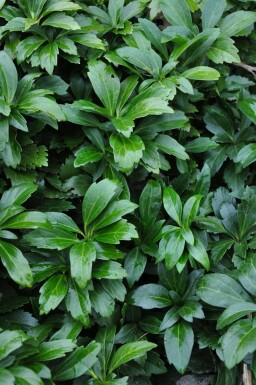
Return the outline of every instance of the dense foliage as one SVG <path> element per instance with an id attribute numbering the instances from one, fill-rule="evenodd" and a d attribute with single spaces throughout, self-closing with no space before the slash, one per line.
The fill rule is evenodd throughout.
<path id="1" fill-rule="evenodd" d="M 215 385 L 240 385 L 244 362 L 256 378 L 256 203 L 255 164 L 256 160 L 256 101 L 255 86 L 256 66 L 255 1 L 203 0 L 97 0 L 0 0 L 0 36 L 2 47 L 0 53 L 0 234 L 0 383 L 6 385 L 150 385 L 181 373 L 213 373 Z"/>

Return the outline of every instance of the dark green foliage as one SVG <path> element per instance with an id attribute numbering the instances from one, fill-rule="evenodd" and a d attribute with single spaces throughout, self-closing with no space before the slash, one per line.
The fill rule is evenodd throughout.
<path id="1" fill-rule="evenodd" d="M 0 260 L 0 383 L 6 385 L 151 385 L 165 377 L 184 373 L 214 375 L 214 385 L 239 385 L 244 362 L 256 380 L 256 240 L 256 190 L 255 177 L 256 145 L 255 30 L 256 14 L 255 1 L 197 0 L 0 0 Z"/>

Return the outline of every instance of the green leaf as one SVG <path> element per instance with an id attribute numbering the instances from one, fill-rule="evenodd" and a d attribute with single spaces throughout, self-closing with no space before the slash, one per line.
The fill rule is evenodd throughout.
<path id="1" fill-rule="evenodd" d="M 46 42 L 46 40 L 44 37 L 38 36 L 29 36 L 21 41 L 18 45 L 17 48 L 17 55 L 19 62 L 22 62 L 31 56 L 32 53 L 39 48 L 42 44 Z"/>
<path id="2" fill-rule="evenodd" d="M 108 12 L 111 18 L 112 22 L 112 26 L 117 26 L 118 22 L 120 18 L 122 9 L 124 5 L 124 0 L 109 0 L 108 8 Z"/>
<path id="3" fill-rule="evenodd" d="M 162 33 L 155 23 L 145 18 L 145 19 L 139 18 L 139 22 L 146 36 L 151 42 L 154 47 L 167 59 L 168 59 L 168 54 L 167 47 L 163 44 L 161 42 L 162 37 Z"/>
<path id="4" fill-rule="evenodd" d="M 191 16 L 190 9 L 186 1 L 187 0 L 160 0 L 160 6 L 163 13 L 168 22 L 175 26 L 185 26 L 189 28 L 190 29 L 192 29 L 192 20 Z"/>
<path id="5" fill-rule="evenodd" d="M 136 289 L 131 298 L 133 304 L 137 306 L 144 308 L 142 309 L 147 309 L 162 308 L 167 307 L 171 305 L 171 298 L 170 298 L 168 290 L 164 287 L 160 285 L 156 284 L 146 284 Z"/>
<path id="6" fill-rule="evenodd" d="M 256 144 L 248 144 L 241 148 L 241 149 L 237 155 L 236 159 L 235 160 L 236 163 L 241 163 L 243 166 L 243 168 L 247 167 L 252 163 L 256 161 Z M 255 122 L 256 120 L 256 114 L 255 116 Z"/>
<path id="7" fill-rule="evenodd" d="M 196 301 L 192 300 L 189 300 L 184 303 L 184 304 L 180 309 L 179 313 L 181 317 L 185 320 L 189 322 L 193 322 L 193 317 L 196 318 L 200 319 L 204 318 L 204 314 L 202 310 L 202 305 L 200 304 Z"/>
<path id="8" fill-rule="evenodd" d="M 121 113 L 133 120 L 144 117 L 150 115 L 161 115 L 165 113 L 173 113 L 173 109 L 169 105 L 169 97 L 172 91 L 163 86 L 155 85 L 148 88 L 144 91 L 140 93 L 132 99 L 130 103 L 128 103 Z"/>
<path id="9" fill-rule="evenodd" d="M 200 240 L 195 238 L 194 244 L 193 245 L 189 245 L 187 246 L 188 248 L 189 254 L 197 261 L 208 271 L 210 268 L 210 262 L 205 248 L 201 242 Z"/>
<path id="10" fill-rule="evenodd" d="M 104 106 L 107 110 L 111 116 L 113 116 L 117 103 L 120 91 L 120 82 L 117 76 L 114 71 L 110 66 L 106 66 L 104 62 L 94 60 L 89 62 L 88 65 L 89 69 L 88 76 L 92 84 L 94 90 Z"/>
<path id="11" fill-rule="evenodd" d="M 6 143 L 8 143 L 9 139 L 9 120 L 6 118 L 2 118 L 0 122 L 0 151 L 4 150 Z"/>
<path id="12" fill-rule="evenodd" d="M 127 281 L 130 288 L 134 285 L 135 282 L 139 280 L 144 271 L 146 266 L 147 258 L 140 250 L 137 246 L 127 254 L 125 258 L 124 267 L 126 269 L 127 273 Z"/>
<path id="13" fill-rule="evenodd" d="M 185 148 L 187 152 L 196 153 L 201 153 L 215 148 L 219 145 L 209 138 L 205 137 L 201 137 L 196 139 L 195 139 L 188 143 Z"/>
<path id="14" fill-rule="evenodd" d="M 96 182 L 91 185 L 87 191 L 84 197 L 82 209 L 83 214 L 83 218 L 85 227 L 86 227 L 96 219 L 106 207 L 109 203 L 115 196 L 118 191 L 118 185 L 117 181 L 113 181 L 108 179 L 105 179 L 97 183 Z"/>
<path id="15" fill-rule="evenodd" d="M 2 368 L 0 368 L 0 380 L 2 384 L 9 385 L 14 385 L 15 381 L 15 379 L 11 372 L 6 369 Z"/>
<path id="16" fill-rule="evenodd" d="M 69 231 L 63 230 L 56 226 L 51 230 L 47 230 L 41 229 L 35 230 L 29 233 L 24 236 L 24 240 L 29 244 L 38 248 L 53 249 L 62 250 L 71 246 L 78 242 L 79 242 L 78 238 Z"/>
<path id="17" fill-rule="evenodd" d="M 157 137 L 154 141 L 157 145 L 160 150 L 170 155 L 172 155 L 180 159 L 184 160 L 189 159 L 189 155 L 185 152 L 185 148 L 181 145 L 174 139 L 172 137 L 165 135 L 161 134 L 157 136 Z"/>
<path id="18" fill-rule="evenodd" d="M 40 212 L 34 211 L 30 211 L 32 212 L 26 212 L 19 214 L 13 218 L 10 219 L 5 222 L 4 223 L 1 227 L 3 228 L 14 229 L 23 229 L 32 228 L 43 227 L 47 227 L 47 218 L 45 214 Z"/>
<path id="19" fill-rule="evenodd" d="M 238 101 L 237 105 L 239 110 L 244 114 L 255 124 L 256 124 L 256 100 L 251 98 L 246 98 L 248 99 L 243 99 Z"/>
<path id="20" fill-rule="evenodd" d="M 32 285 L 33 279 L 31 270 L 27 261 L 20 250 L 14 246 L 3 241 L 0 241 L 0 250 L 1 260 L 3 264 L 7 270 L 11 278 L 17 283 L 23 286 L 31 287 Z"/>
<path id="21" fill-rule="evenodd" d="M 174 365 L 177 371 L 182 374 L 184 373 L 189 362 L 192 350 L 194 343 L 194 334 L 192 328 L 187 322 L 181 321 L 175 325 L 165 331 L 165 348 L 168 360 L 169 363 Z"/>
<path id="22" fill-rule="evenodd" d="M 152 49 L 145 51 L 143 51 L 140 49 L 132 47 L 122 47 L 124 48 L 120 48 L 116 51 L 119 56 L 123 59 L 127 61 L 137 67 L 147 72 L 153 76 L 154 77 L 158 77 L 160 71 L 162 67 L 162 61 L 160 56 Z"/>
<path id="23" fill-rule="evenodd" d="M 162 194 L 161 187 L 159 183 L 159 182 L 153 180 L 149 180 L 146 185 L 141 194 L 139 202 L 139 209 L 142 220 L 145 227 L 146 228 L 148 224 L 152 223 L 157 217 L 161 208 L 162 204 Z"/>
<path id="24" fill-rule="evenodd" d="M 67 353 L 73 350 L 76 346 L 74 342 L 70 339 L 58 339 L 60 340 L 55 340 L 47 342 L 43 342 L 38 348 L 38 352 L 34 358 L 34 359 L 42 362 L 47 361 L 53 360 L 64 357 L 66 353 Z"/>
<path id="25" fill-rule="evenodd" d="M 252 313 L 256 312 L 256 305 L 252 303 L 244 302 L 240 303 L 236 303 L 230 306 L 226 309 L 225 310 L 218 319 L 217 325 L 216 329 L 221 329 L 239 319 Z"/>
<path id="26" fill-rule="evenodd" d="M 136 358 L 140 357 L 147 352 L 157 346 L 156 344 L 148 342 L 149 341 L 140 341 L 138 342 L 133 342 L 125 344 L 118 349 L 113 356 L 110 363 L 109 367 L 109 371 L 110 373 L 122 365 Z"/>
<path id="27" fill-rule="evenodd" d="M 43 21 L 42 26 L 52 26 L 52 27 L 64 29 L 69 30 L 76 30 L 80 29 L 80 28 L 79 24 L 75 21 L 73 17 L 69 16 L 68 16 L 63 12 L 64 13 L 60 12 L 56 13 L 53 13 L 47 18 Z"/>
<path id="28" fill-rule="evenodd" d="M 90 323 L 90 321 L 91 305 L 89 295 L 87 289 L 82 289 L 74 282 L 70 282 L 69 284 L 69 288 L 67 294 L 65 298 L 65 302 L 67 310 L 71 313 L 72 317 L 83 324 L 86 328 Z"/>
<path id="29" fill-rule="evenodd" d="M 168 270 L 172 269 L 176 265 L 180 258 L 184 250 L 185 245 L 185 241 L 182 236 L 180 231 L 178 228 L 178 230 L 171 232 L 168 238 L 168 242 L 165 251 L 165 255 L 166 267 Z"/>
<path id="30" fill-rule="evenodd" d="M 114 325 L 106 327 L 102 328 L 101 327 L 97 333 L 96 337 L 96 341 L 101 345 L 101 349 L 99 355 L 98 354 L 98 359 L 100 363 L 101 369 L 103 373 L 107 373 L 109 363 L 114 346 L 115 342 L 116 328 L 116 326 Z"/>
<path id="31" fill-rule="evenodd" d="M 256 259 L 254 254 L 250 254 L 244 261 L 241 265 L 239 271 L 238 278 L 240 282 L 247 291 L 254 296 L 256 295 L 255 281 L 256 277 Z"/>
<path id="32" fill-rule="evenodd" d="M 98 261 L 94 264 L 93 268 L 93 272 L 92 274 L 93 278 L 100 279 L 104 278 L 107 279 L 122 279 L 126 276 L 126 272 L 118 262 L 112 261 Z"/>
<path id="33" fill-rule="evenodd" d="M 60 364 L 55 367 L 54 372 L 56 373 L 53 377 L 54 380 L 60 381 L 64 381 L 76 378 L 84 374 L 95 364 L 97 360 L 97 356 L 100 350 L 101 345 L 93 341 L 85 347 L 80 347 L 73 352 L 69 357 L 63 360 Z"/>
<path id="34" fill-rule="evenodd" d="M 255 349 L 256 327 L 255 321 L 252 319 L 247 319 L 245 320 L 241 320 L 232 325 L 224 335 L 221 340 L 221 344 L 223 351 L 225 364 L 228 369 L 232 368 L 243 360 L 248 353 L 252 353 Z"/>
<path id="35" fill-rule="evenodd" d="M 186 78 L 193 80 L 204 80 L 209 81 L 214 80 L 218 80 L 220 76 L 220 74 L 217 70 L 210 67 L 204 66 L 197 66 L 199 67 L 192 68 L 182 73 L 182 77 L 183 76 Z"/>
<path id="36" fill-rule="evenodd" d="M 183 226 L 184 225 L 189 227 L 195 218 L 199 210 L 200 204 L 202 197 L 201 195 L 194 195 L 187 200 L 183 208 L 182 219 Z"/>
<path id="37" fill-rule="evenodd" d="M 134 225 L 127 222 L 127 221 L 123 219 L 115 223 L 97 231 L 94 236 L 94 239 L 100 242 L 111 244 L 119 244 L 121 240 L 130 240 L 133 238 L 138 238 L 138 234 Z"/>
<path id="38" fill-rule="evenodd" d="M 202 24 L 203 30 L 210 28 L 215 27 L 218 22 L 222 16 L 227 5 L 226 0 L 221 0 L 217 1 L 213 0 L 207 0 L 203 7 L 202 14 Z"/>
<path id="39" fill-rule="evenodd" d="M 118 200 L 120 201 L 115 201 L 110 203 L 106 209 L 102 212 L 101 216 L 98 217 L 92 225 L 94 231 L 100 229 L 101 229 L 120 220 L 125 215 L 134 211 L 138 206 L 128 200 Z"/>
<path id="40" fill-rule="evenodd" d="M 5 116 L 9 116 L 11 112 L 11 109 L 8 103 L 4 100 L 1 100 L 0 98 L 0 113 L 4 115 Z"/>
<path id="41" fill-rule="evenodd" d="M 98 284 L 94 284 L 94 291 L 90 292 L 90 298 L 92 306 L 96 312 L 100 314 L 103 317 L 109 317 L 111 316 L 113 312 L 115 307 L 115 303 L 113 297 L 106 291 L 102 285 Z"/>
<path id="42" fill-rule="evenodd" d="M 251 25 L 256 21 L 256 12 L 246 11 L 240 10 L 242 11 L 237 11 L 230 14 L 223 19 L 220 25 L 220 29 L 222 37 L 229 37 L 238 35 L 241 31 L 245 29 Z"/>
<path id="43" fill-rule="evenodd" d="M 176 222 L 180 225 L 181 225 L 182 210 L 182 204 L 179 196 L 174 190 L 172 187 L 166 187 L 164 188 L 163 197 L 163 201 L 164 207 L 169 216 Z"/>
<path id="44" fill-rule="evenodd" d="M 18 83 L 18 76 L 16 68 L 13 62 L 7 54 L 3 51 L 1 51 L 0 54 L 0 86 L 2 90 L 3 95 L 6 101 L 6 102 L 11 103 L 15 95 Z"/>
<path id="45" fill-rule="evenodd" d="M 12 206 L 13 205 L 21 205 L 28 200 L 33 193 L 37 190 L 37 186 L 35 184 L 29 183 L 22 183 L 18 185 L 13 187 L 12 187 L 4 192 L 1 198 L 1 206 L 8 207 Z"/>
<path id="46" fill-rule="evenodd" d="M 84 242 L 73 245 L 70 251 L 70 256 L 71 276 L 76 282 L 80 288 L 85 288 L 90 280 L 91 279 L 92 265 L 96 258 L 96 252 L 94 244 L 91 242 Z"/>
<path id="47" fill-rule="evenodd" d="M 23 331 L 13 330 L 5 330 L 0 333 L 0 345 L 1 343 L 0 352 L 0 359 L 2 360 L 6 357 L 11 353 L 22 346 L 23 344 L 23 340 L 24 342 L 27 338 Z"/>
<path id="48" fill-rule="evenodd" d="M 43 381 L 41 379 L 35 372 L 30 369 L 23 366 L 13 366 L 15 367 L 11 368 L 11 372 L 15 378 L 15 384 L 18 385 L 44 385 Z"/>
<path id="49" fill-rule="evenodd" d="M 221 64 L 225 62 L 228 63 L 238 63 L 240 62 L 240 58 L 238 54 L 239 50 L 235 47 L 234 42 L 235 41 L 228 37 L 224 37 L 220 36 L 214 43 L 207 53 L 207 57 L 215 63 L 217 64 Z"/>
<path id="50" fill-rule="evenodd" d="M 175 324 L 180 318 L 179 312 L 179 308 L 176 306 L 174 306 L 166 313 L 162 322 L 160 328 L 161 331 L 165 330 L 168 328 L 169 328 Z"/>
<path id="51" fill-rule="evenodd" d="M 40 294 L 39 300 L 40 308 L 40 314 L 48 314 L 50 311 L 55 309 L 61 302 L 64 298 L 67 293 L 68 289 L 68 284 L 67 279 L 64 274 L 60 274 L 51 277 L 47 280 L 39 290 Z"/>
<path id="52" fill-rule="evenodd" d="M 53 12 L 57 12 L 62 11 L 60 12 L 67 11 L 75 11 L 81 9 L 81 7 L 77 4 L 68 0 L 66 1 L 58 1 L 56 4 L 55 0 L 50 0 L 47 5 L 47 7 L 43 13 L 42 16 L 45 16 Z"/>
<path id="53" fill-rule="evenodd" d="M 134 166 L 134 165 L 138 164 L 143 155 L 143 151 L 145 148 L 144 143 L 138 135 L 131 135 L 130 138 L 127 138 L 122 135 L 115 133 L 113 133 L 110 138 L 110 146 L 112 147 L 115 161 L 120 168 L 123 172 L 130 171 Z"/>
<path id="54" fill-rule="evenodd" d="M 133 130 L 135 124 L 133 120 L 128 117 L 123 117 L 119 118 L 113 118 L 111 121 L 112 123 L 115 127 L 117 131 L 126 137 L 129 138 Z"/>
<path id="55" fill-rule="evenodd" d="M 245 302 L 252 302 L 249 296 L 243 288 L 232 278 L 224 274 L 215 273 L 211 274 L 208 274 L 201 278 L 197 286 L 197 295 L 205 302 L 213 306 L 221 307 L 226 308 L 233 304 Z"/>

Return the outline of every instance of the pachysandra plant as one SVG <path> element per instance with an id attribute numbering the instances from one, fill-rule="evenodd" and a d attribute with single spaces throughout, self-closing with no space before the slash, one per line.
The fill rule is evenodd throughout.
<path id="1" fill-rule="evenodd" d="M 221 0 L 0 0 L 0 337 L 0 383 L 6 385 L 153 385 L 179 381 L 185 373 L 193 383 L 201 376 L 204 383 L 211 380 L 214 385 L 241 385 L 244 377 L 251 378 L 250 385 L 256 381 L 255 275 L 256 193 L 255 173 L 256 151 L 255 30 L 256 14 L 254 0 L 233 1 Z"/>

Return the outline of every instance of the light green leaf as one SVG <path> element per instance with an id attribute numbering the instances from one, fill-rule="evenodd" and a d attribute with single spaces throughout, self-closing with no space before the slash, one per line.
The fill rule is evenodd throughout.
<path id="1" fill-rule="evenodd" d="M 47 218 L 45 214 L 40 212 L 34 211 L 30 211 L 32 212 L 26 212 L 19 214 L 13 218 L 5 222 L 1 226 L 2 228 L 15 229 L 22 229 L 31 228 L 46 227 L 47 229 Z"/>
<path id="2" fill-rule="evenodd" d="M 241 163 L 243 166 L 243 168 L 247 167 L 251 164 L 256 161 L 256 144 L 248 144 L 241 148 L 241 150 L 239 151 L 235 160 L 236 163 Z M 256 119 L 256 114 L 255 116 L 255 121 Z"/>
<path id="3" fill-rule="evenodd" d="M 92 84 L 93 88 L 95 92 L 110 115 L 113 116 L 115 111 L 120 91 L 120 82 L 117 76 L 114 71 L 110 66 L 106 66 L 106 64 L 100 61 L 93 60 L 88 63 L 89 71 L 88 76 Z"/>
<path id="4" fill-rule="evenodd" d="M 142 308 L 145 309 L 163 308 L 167 307 L 171 305 L 171 298 L 170 298 L 168 290 L 163 286 L 156 284 L 146 284 L 136 289 L 131 298 L 133 304 Z"/>
<path id="5" fill-rule="evenodd" d="M 93 278 L 100 279 L 104 278 L 107 279 L 113 280 L 120 279 L 122 280 L 127 274 L 125 270 L 120 263 L 113 261 L 96 261 L 94 265 L 93 266 L 93 270 L 92 274 Z"/>
<path id="6" fill-rule="evenodd" d="M 109 366 L 109 371 L 110 373 L 114 371 L 116 369 L 127 362 L 128 362 L 143 355 L 144 354 L 148 351 L 156 347 L 157 345 L 153 343 L 151 343 L 147 341 L 141 341 L 137 342 L 133 342 L 125 344 L 118 349 L 113 356 Z"/>
<path id="7" fill-rule="evenodd" d="M 117 181 L 113 181 L 109 179 L 104 179 L 97 183 L 96 182 L 91 185 L 87 191 L 84 197 L 82 209 L 83 214 L 83 218 L 85 227 L 86 227 L 96 219 L 106 207 L 115 196 L 119 189 Z"/>
<path id="8" fill-rule="evenodd" d="M 37 186 L 35 184 L 31 183 L 22 183 L 20 184 L 12 187 L 4 192 L 1 198 L 0 203 L 1 201 L 1 206 L 5 207 L 9 207 L 13 205 L 21 205 L 28 200 L 33 193 L 37 190 Z"/>
<path id="9" fill-rule="evenodd" d="M 126 137 L 129 138 L 133 130 L 135 124 L 134 121 L 127 116 L 128 117 L 113 118 L 111 121 L 112 123 L 115 127 L 117 131 Z"/>
<path id="10" fill-rule="evenodd" d="M 2 151 L 5 147 L 6 143 L 8 143 L 9 139 L 9 120 L 6 118 L 2 118 L 0 122 L 0 151 Z"/>
<path id="11" fill-rule="evenodd" d="M 188 250 L 190 255 L 197 261 L 208 271 L 210 268 L 210 263 L 209 258 L 207 254 L 207 252 L 200 240 L 195 238 L 194 244 L 192 245 L 188 245 Z"/>
<path id="12" fill-rule="evenodd" d="M 163 13 L 168 22 L 172 24 L 170 25 L 184 26 L 189 27 L 187 28 L 192 29 L 192 21 L 190 9 L 186 1 L 187 0 L 160 0 L 160 6 Z"/>
<path id="13" fill-rule="evenodd" d="M 160 56 L 152 49 L 145 51 L 142 50 L 134 47 L 123 47 L 116 50 L 117 54 L 123 59 L 127 61 L 133 65 L 147 72 L 152 75 L 152 76 L 157 78 L 162 67 L 162 60 Z"/>
<path id="14" fill-rule="evenodd" d="M 43 37 L 39 36 L 29 36 L 21 41 L 18 45 L 17 48 L 17 57 L 19 61 L 19 62 L 23 62 L 26 58 L 30 57 L 31 54 L 43 44 L 47 40 Z"/>
<path id="15" fill-rule="evenodd" d="M 197 286 L 197 295 L 205 302 L 213 306 L 219 307 L 226 308 L 233 304 L 245 302 L 252 302 L 249 296 L 239 283 L 238 283 L 232 278 L 227 275 L 223 274 L 215 273 L 211 273 L 213 274 L 208 274 L 201 278 Z"/>
<path id="16" fill-rule="evenodd" d="M 179 307 L 175 306 L 174 306 L 166 313 L 160 327 L 161 332 L 162 331 L 168 328 L 169 328 L 175 324 L 180 318 L 179 311 Z"/>
<path id="17" fill-rule="evenodd" d="M 176 222 L 181 225 L 182 208 L 182 204 L 179 196 L 174 190 L 172 187 L 166 187 L 164 188 L 163 197 L 163 201 L 164 207 L 169 216 Z"/>
<path id="18" fill-rule="evenodd" d="M 145 269 L 147 260 L 147 257 L 141 252 L 139 247 L 136 247 L 127 254 L 125 258 L 124 267 L 126 269 L 127 273 L 127 281 L 130 288 L 132 287 L 135 282 L 139 280 Z"/>
<path id="19" fill-rule="evenodd" d="M 183 76 L 186 78 L 193 80 L 204 80 L 209 81 L 214 80 L 218 80 L 220 76 L 220 73 L 215 69 L 210 67 L 204 66 L 197 66 L 199 67 L 192 68 L 182 73 L 182 77 Z"/>
<path id="20" fill-rule="evenodd" d="M 17 283 L 23 286 L 31 287 L 32 285 L 33 279 L 31 270 L 27 261 L 20 250 L 14 246 L 3 241 L 0 241 L 0 252 L 1 260 L 3 264 L 7 270 L 11 278 Z"/>
<path id="21" fill-rule="evenodd" d="M 138 234 L 134 225 L 130 223 L 129 223 L 125 220 L 123 219 L 113 224 L 103 228 L 97 231 L 94 236 L 94 239 L 100 242 L 110 244 L 119 244 L 121 240 L 130 240 L 134 238 L 138 238 Z"/>
<path id="22" fill-rule="evenodd" d="M 97 356 L 101 348 L 100 344 L 93 341 L 85 347 L 81 346 L 62 362 L 54 368 L 55 375 L 53 377 L 54 380 L 60 381 L 64 381 L 73 379 L 79 377 L 84 374 L 95 364 L 97 360 Z"/>
<path id="23" fill-rule="evenodd" d="M 245 302 L 241 302 L 243 303 L 236 303 L 230 306 L 226 309 L 225 310 L 218 319 L 217 326 L 217 330 L 221 329 L 239 319 L 250 314 L 251 313 L 255 313 L 256 311 L 256 304 Z"/>
<path id="24" fill-rule="evenodd" d="M 76 346 L 74 342 L 70 339 L 59 339 L 57 340 L 50 341 L 48 342 L 44 342 L 40 345 L 38 349 L 38 353 L 35 355 L 34 359 L 42 362 L 47 361 L 49 361 L 64 357 L 66 353 L 67 353 L 73 350 Z"/>
<path id="25" fill-rule="evenodd" d="M 55 275 L 49 278 L 43 285 L 39 290 L 40 294 L 39 300 L 40 308 L 40 314 L 48 314 L 50 311 L 55 309 L 61 302 L 64 298 L 67 293 L 68 289 L 68 285 L 67 278 L 62 274 L 58 274 L 60 275 Z"/>
<path id="26" fill-rule="evenodd" d="M 53 12 L 74 11 L 81 9 L 81 7 L 73 2 L 68 0 L 66 1 L 58 1 L 57 4 L 55 0 L 50 0 L 47 5 L 47 7 L 43 13 L 42 16 L 45 16 Z"/>
<path id="27" fill-rule="evenodd" d="M 56 227 L 54 229 L 48 230 L 40 229 L 33 231 L 29 233 L 24 236 L 25 241 L 29 243 L 30 245 L 38 248 L 53 249 L 62 250 L 71 246 L 78 242 L 79 242 L 78 238 L 69 231 L 63 230 Z"/>
<path id="28" fill-rule="evenodd" d="M 89 163 L 93 163 L 98 161 L 102 159 L 104 155 L 104 153 L 95 147 L 93 146 L 88 145 L 88 146 L 81 148 L 76 154 L 76 158 L 74 164 L 75 167 L 80 167 L 85 165 Z"/>
<path id="29" fill-rule="evenodd" d="M 43 381 L 41 379 L 35 372 L 28 368 L 23 366 L 15 366 L 11 368 L 11 372 L 15 378 L 15 384 L 18 385 L 44 385 Z"/>
<path id="30" fill-rule="evenodd" d="M 18 81 L 18 76 L 16 68 L 13 62 L 7 54 L 3 51 L 1 51 L 0 54 L 0 86 L 2 90 L 3 95 L 5 99 L 8 103 L 11 103 L 13 99 L 16 92 Z"/>
<path id="31" fill-rule="evenodd" d="M 243 113 L 255 124 L 256 124 L 256 100 L 251 98 L 249 98 L 247 99 L 239 100 L 237 104 L 239 110 Z"/>
<path id="32" fill-rule="evenodd" d="M 59 12 L 57 13 L 52 13 L 47 19 L 46 18 L 42 24 L 42 26 L 51 26 L 56 28 L 60 28 L 68 30 L 76 30 L 80 29 L 80 28 L 79 24 L 75 21 L 73 17 L 69 16 L 68 16 L 63 12 Z"/>
<path id="33" fill-rule="evenodd" d="M 203 30 L 214 27 L 218 22 L 222 16 L 227 5 L 226 0 L 217 0 L 219 1 L 212 0 L 208 0 L 204 3 L 202 13 L 202 24 Z"/>
<path id="34" fill-rule="evenodd" d="M 154 141 L 157 145 L 160 150 L 170 155 L 172 155 L 180 159 L 184 160 L 189 159 L 189 155 L 185 152 L 185 148 L 181 145 L 173 138 L 169 136 L 161 134 L 160 133 Z"/>
<path id="35" fill-rule="evenodd" d="M 256 21 L 256 12 L 246 11 L 240 10 L 242 11 L 237 11 L 230 14 L 223 19 L 220 25 L 221 36 L 225 37 L 229 37 L 238 35 L 241 31 L 245 29 L 251 25 Z"/>
<path id="36" fill-rule="evenodd" d="M 115 161 L 122 171 L 126 172 L 131 170 L 134 166 L 134 165 L 138 164 L 143 155 L 143 151 L 145 148 L 144 143 L 138 135 L 131 135 L 130 138 L 127 138 L 122 135 L 115 133 L 113 133 L 110 138 L 110 144 L 113 150 L 114 156 Z"/>
<path id="37" fill-rule="evenodd" d="M 168 270 L 172 269 L 176 265 L 180 258 L 184 250 L 185 245 L 185 241 L 181 234 L 179 228 L 178 230 L 171 232 L 168 238 L 168 242 L 165 251 L 165 257 L 166 267 Z"/>
<path id="38" fill-rule="evenodd" d="M 169 363 L 174 365 L 177 371 L 182 374 L 184 373 L 189 362 L 192 350 L 194 343 L 194 334 L 191 326 L 187 322 L 181 321 L 165 331 L 165 348 L 168 360 Z"/>
<path id="39" fill-rule="evenodd" d="M 90 323 L 91 305 L 89 296 L 88 291 L 87 289 L 80 289 L 78 285 L 74 282 L 70 282 L 68 292 L 65 298 L 65 302 L 67 310 L 71 313 L 72 317 L 83 324 L 86 327 L 88 327 Z"/>
<path id="40" fill-rule="evenodd" d="M 6 357 L 11 353 L 22 346 L 23 343 L 27 338 L 24 332 L 23 331 L 15 330 L 5 330 L 0 333 L 0 359 L 2 360 Z"/>
<path id="41" fill-rule="evenodd" d="M 0 381 L 2 384 L 9 385 L 14 385 L 15 381 L 15 377 L 13 376 L 11 372 L 6 369 L 2 368 L 0 368 Z M 0 9 L 1 7 L 1 1 L 0 3 Z"/>
<path id="42" fill-rule="evenodd" d="M 256 327 L 255 320 L 251 319 L 247 319 L 245 320 L 241 320 L 232 325 L 224 335 L 221 340 L 221 344 L 223 351 L 225 364 L 228 369 L 232 368 L 243 360 L 247 354 L 255 351 Z"/>
<path id="43" fill-rule="evenodd" d="M 94 244 L 91 242 L 81 242 L 73 245 L 70 251 L 70 258 L 71 276 L 76 282 L 80 288 L 85 288 L 90 280 L 91 279 L 92 265 L 96 258 L 96 252 Z"/>
<path id="44" fill-rule="evenodd" d="M 228 37 L 224 37 L 220 36 L 214 43 L 207 53 L 206 52 L 207 57 L 215 63 L 217 64 L 221 64 L 225 62 L 228 63 L 238 63 L 240 62 L 240 58 L 238 54 L 239 50 L 235 47 L 234 42 L 235 41 Z"/>

